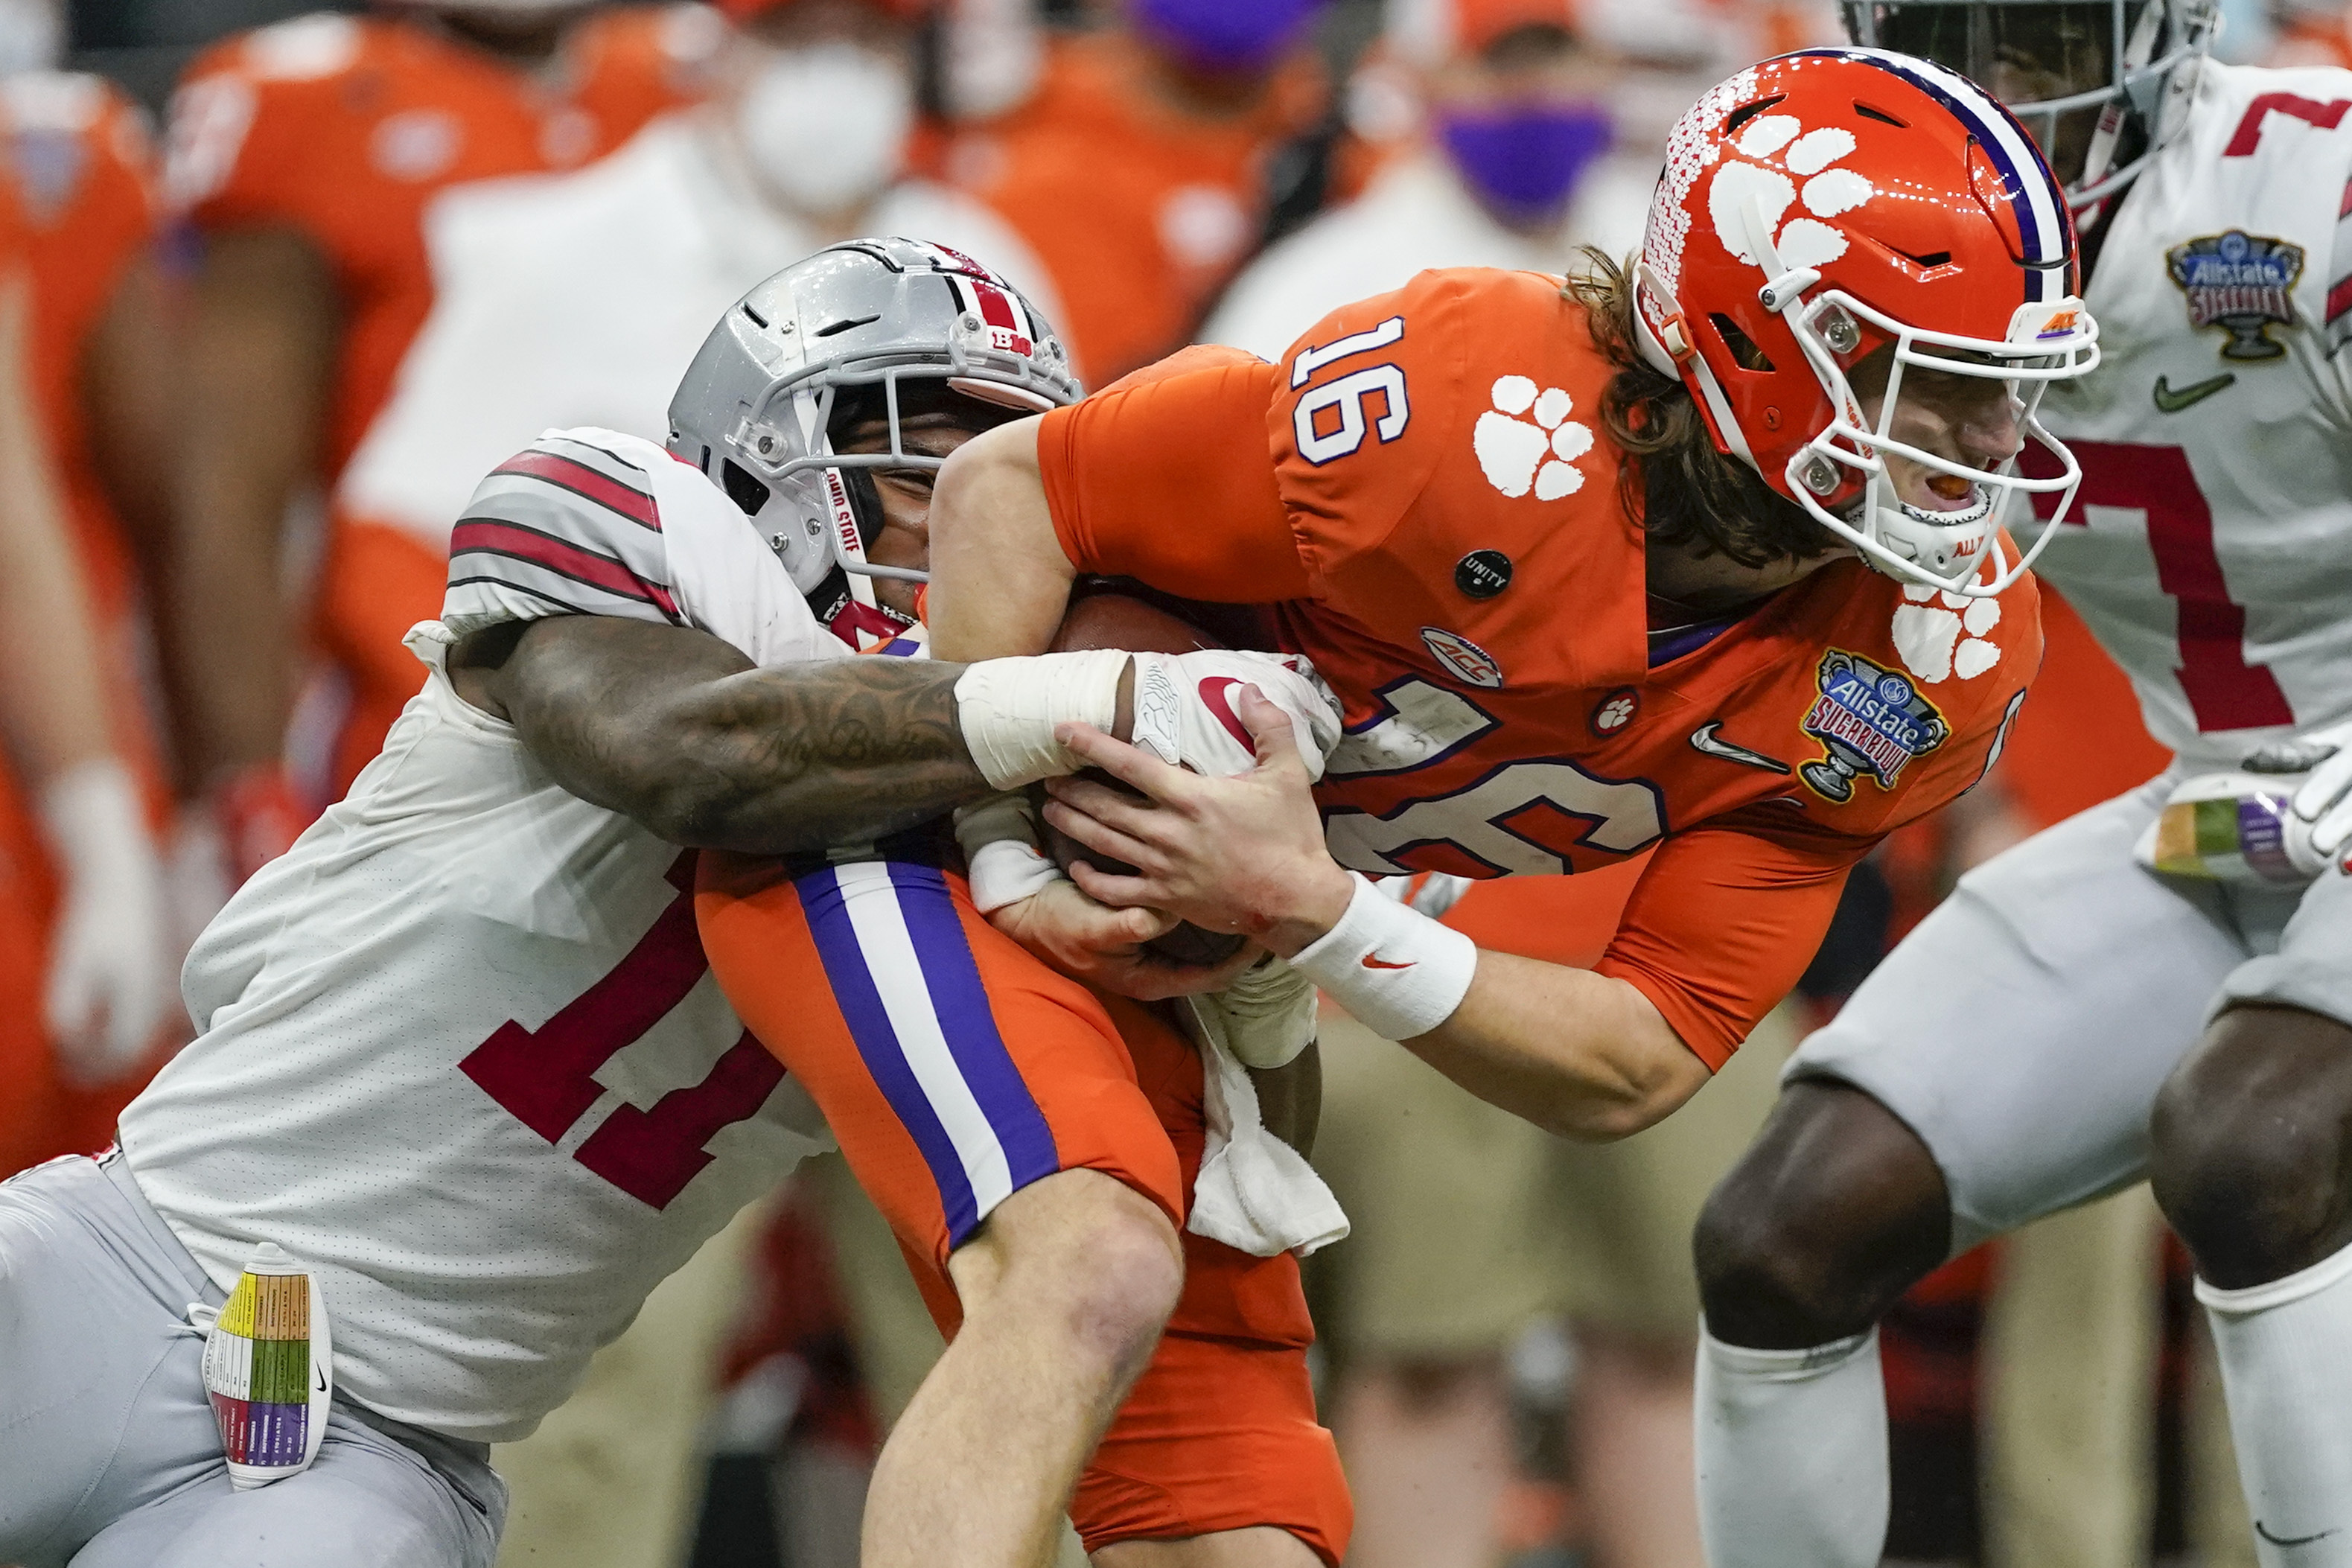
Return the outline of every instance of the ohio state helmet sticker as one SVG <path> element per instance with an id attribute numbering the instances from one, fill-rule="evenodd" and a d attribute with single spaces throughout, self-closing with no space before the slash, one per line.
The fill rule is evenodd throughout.
<path id="1" fill-rule="evenodd" d="M 1798 768 L 1799 776 L 1814 793 L 1834 805 L 1851 801 L 1855 781 L 1867 774 L 1884 790 L 1891 791 L 1907 763 L 1939 747 L 1950 735 L 1949 724 L 1910 679 L 1847 650 L 1832 648 L 1823 655 L 1817 670 L 1818 695 L 1801 724 L 1804 732 L 1822 742 L 1824 755 Z"/>

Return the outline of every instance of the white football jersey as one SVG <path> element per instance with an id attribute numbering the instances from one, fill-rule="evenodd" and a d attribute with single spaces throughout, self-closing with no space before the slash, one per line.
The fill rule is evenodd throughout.
<path id="1" fill-rule="evenodd" d="M 448 638 L 501 620 L 577 613 L 632 616 L 710 631 L 763 666 L 848 654 L 821 628 L 756 530 L 716 487 L 648 442 L 594 428 L 547 435 L 482 483 L 456 529 L 445 616 L 411 635 L 429 676 L 349 795 L 234 897 L 190 953 L 183 986 L 200 1035 L 122 1114 L 121 1142 L 142 1191 L 217 1284 L 231 1286 L 257 1241 L 273 1241 L 322 1275 L 341 1390 L 380 1413 L 459 1438 L 493 1442 L 520 1439 L 574 1387 L 592 1352 L 625 1330 L 653 1287 L 827 1137 L 812 1101 L 742 1026 L 708 971 L 692 911 L 693 855 L 562 789 L 527 753 L 511 728 L 461 700 L 440 666 Z"/>
<path id="2" fill-rule="evenodd" d="M 2038 563 L 2134 679 L 2151 733 L 2200 763 L 2233 763 L 2261 740 L 2352 717 L 2352 71 L 2240 68 L 2208 62 L 2191 95 L 2185 127 L 2129 186 L 2097 256 L 2085 299 L 2099 324 L 2104 363 L 2089 376 L 2053 386 L 2042 405 L 2043 423 L 2074 450 L 2085 475 L 2072 514 Z"/>

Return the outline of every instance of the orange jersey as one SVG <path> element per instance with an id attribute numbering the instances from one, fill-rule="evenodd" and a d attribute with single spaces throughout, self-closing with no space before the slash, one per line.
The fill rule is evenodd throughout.
<path id="1" fill-rule="evenodd" d="M 962 137 L 947 157 L 948 172 L 1003 213 L 1027 240 L 1054 279 L 1068 319 L 1056 323 L 1078 347 L 1083 378 L 1098 385 L 1188 342 L 1216 292 L 1255 249 L 1265 216 L 1267 163 L 1279 147 L 1314 125 L 1328 90 L 1318 63 L 1304 53 L 1276 73 L 1255 106 L 1222 119 L 1184 112 L 1168 104 L 1150 80 L 1139 46 L 1121 33 L 1108 33 L 1057 42 L 1036 96 L 1004 120 Z"/>
<path id="2" fill-rule="evenodd" d="M 1840 562 L 1777 594 L 1715 637 L 1654 663 L 1645 608 L 1645 540 L 1619 453 L 1594 414 L 1614 367 L 1592 343 L 1581 309 L 1545 275 L 1468 269 L 1423 273 L 1406 288 L 1335 311 L 1275 364 L 1195 353 L 1180 367 L 1045 417 L 1038 447 L 1055 529 L 1076 566 L 1208 600 L 1272 601 L 1284 647 L 1309 656 L 1340 698 L 1349 729 L 1317 791 L 1335 857 L 1368 875 L 1428 869 L 1480 877 L 1591 870 L 1653 852 L 1598 969 L 1639 986 L 1701 1058 L 1718 1065 L 1788 989 L 1815 951 L 1848 868 L 1886 834 L 1972 787 L 1993 760 L 2042 654 L 2035 587 L 2024 580 L 1996 600 L 1959 601 Z"/>

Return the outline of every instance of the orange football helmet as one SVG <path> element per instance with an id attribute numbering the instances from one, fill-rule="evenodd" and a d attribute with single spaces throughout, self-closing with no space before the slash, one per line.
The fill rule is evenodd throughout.
<path id="1" fill-rule="evenodd" d="M 2017 579 L 2056 529 L 2015 562 L 2000 546 L 2001 505 L 2012 491 L 2061 491 L 2061 519 L 2081 478 L 2074 458 L 2032 417 L 2043 387 L 2097 365 L 2097 328 L 2080 300 L 2074 230 L 2064 196 L 2027 132 L 1991 96 L 1932 62 L 1854 47 L 1798 52 L 1746 69 L 1709 91 L 1674 127 L 1636 276 L 1636 316 L 1645 358 L 1688 386 L 1722 451 L 1744 460 L 1880 570 L 1960 595 L 1993 595 Z M 2058 478 L 2027 479 L 2011 460 L 1990 471 L 1908 445 L 1890 435 L 1907 367 L 2007 381 L 2025 435 L 2058 459 Z M 1903 502 L 1885 467 L 1891 454 L 1970 485 L 1966 506 L 1928 511 Z M 1874 426 L 1848 381 L 1853 368 L 1891 344 L 1893 363 Z"/>

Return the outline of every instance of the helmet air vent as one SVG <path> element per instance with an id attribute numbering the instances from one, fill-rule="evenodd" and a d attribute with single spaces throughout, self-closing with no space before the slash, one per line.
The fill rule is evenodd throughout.
<path id="1" fill-rule="evenodd" d="M 1864 117 L 1902 129 L 1910 129 L 1908 122 L 1887 111 L 1856 100 L 1853 105 L 1856 112 Z"/>
<path id="2" fill-rule="evenodd" d="M 1710 313 L 1708 318 L 1736 363 L 1744 371 L 1769 374 L 1777 367 L 1759 346 L 1725 313 Z"/>
<path id="3" fill-rule="evenodd" d="M 764 318 L 747 301 L 740 306 L 743 314 L 760 328 L 766 331 L 770 326 L 770 322 Z"/>
<path id="4" fill-rule="evenodd" d="M 856 318 L 847 318 L 834 322 L 819 330 L 812 335 L 817 338 L 827 338 L 860 326 L 867 325 L 881 319 L 877 313 Z"/>
<path id="5" fill-rule="evenodd" d="M 721 482 L 728 495 L 746 516 L 755 517 L 769 500 L 771 493 L 767 484 L 730 458 L 722 462 Z"/>
<path id="6" fill-rule="evenodd" d="M 1782 101 L 1785 95 L 1774 95 L 1742 106 L 1726 116 L 1721 132 L 1727 137 L 1734 135 L 1749 121 Z"/>

